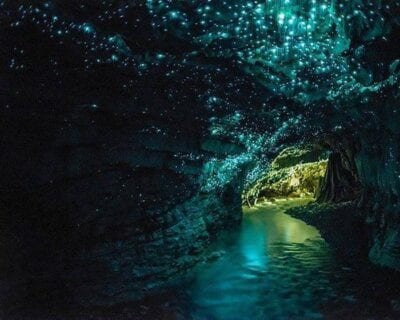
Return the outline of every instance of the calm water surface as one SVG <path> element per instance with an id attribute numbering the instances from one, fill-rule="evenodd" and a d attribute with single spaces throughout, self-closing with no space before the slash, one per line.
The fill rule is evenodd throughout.
<path id="1" fill-rule="evenodd" d="M 380 280 L 377 285 L 368 282 L 370 278 L 369 272 L 365 275 L 343 261 L 339 261 L 316 229 L 285 214 L 283 210 L 310 200 L 290 200 L 245 210 L 242 224 L 237 230 L 221 235 L 220 239 L 210 250 L 211 258 L 198 265 L 178 291 L 177 296 L 181 298 L 175 305 L 179 306 L 179 312 L 170 318 L 189 319 L 239 319 L 386 319 L 397 318 L 392 312 L 392 302 L 386 295 L 394 295 L 392 291 L 388 292 Z M 173 304 L 166 303 L 172 310 Z"/>

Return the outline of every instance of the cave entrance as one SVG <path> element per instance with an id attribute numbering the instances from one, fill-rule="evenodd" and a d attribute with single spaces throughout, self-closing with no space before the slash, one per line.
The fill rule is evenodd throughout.
<path id="1" fill-rule="evenodd" d="M 324 183 L 328 165 L 329 151 L 318 146 L 311 146 L 289 147 L 280 152 L 278 156 L 273 160 L 269 169 L 259 180 L 246 189 L 243 195 L 243 204 L 249 206 L 253 206 L 259 203 L 268 202 L 272 202 L 278 199 L 297 198 L 314 198 L 318 197 L 319 192 Z"/>

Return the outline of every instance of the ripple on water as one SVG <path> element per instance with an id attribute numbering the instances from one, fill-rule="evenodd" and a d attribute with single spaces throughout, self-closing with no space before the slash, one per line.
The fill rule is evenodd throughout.
<path id="1" fill-rule="evenodd" d="M 273 205 L 246 210 L 240 230 L 233 231 L 223 235 L 211 250 L 227 252 L 217 260 L 198 265 L 189 276 L 186 284 L 182 285 L 185 297 L 179 306 L 186 309 L 184 319 L 218 320 L 275 319 L 382 319 L 377 315 L 360 316 L 367 308 L 357 300 L 356 292 L 360 290 L 353 281 L 359 274 L 352 268 L 337 261 L 331 250 L 316 229 L 283 213 L 283 210 L 297 203 L 285 202 L 284 204 Z M 359 284 L 365 280 L 358 280 Z"/>

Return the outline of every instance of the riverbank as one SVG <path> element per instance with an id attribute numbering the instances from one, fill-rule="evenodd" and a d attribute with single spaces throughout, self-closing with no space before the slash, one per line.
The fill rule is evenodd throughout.
<path id="1" fill-rule="evenodd" d="M 385 296 L 385 300 L 390 302 L 390 309 L 396 317 L 400 315 L 400 296 L 396 288 L 400 285 L 400 272 L 378 265 L 372 264 L 368 258 L 370 246 L 373 240 L 363 218 L 362 213 L 352 201 L 334 204 L 312 202 L 306 205 L 289 208 L 284 212 L 287 214 L 317 228 L 322 236 L 336 253 L 338 259 L 346 261 L 351 267 L 359 273 L 360 279 L 368 279 L 374 292 L 370 295 L 375 295 L 377 299 L 381 299 Z M 388 306 L 386 301 L 381 304 Z"/>
<path id="2" fill-rule="evenodd" d="M 319 203 L 314 202 L 306 205 L 290 208 L 284 212 L 293 217 L 302 220 L 318 229 L 323 237 L 339 255 L 355 260 L 368 260 L 368 245 L 370 240 L 368 236 L 367 228 L 363 222 L 361 214 L 356 208 L 353 202 L 346 202 L 337 204 Z"/>

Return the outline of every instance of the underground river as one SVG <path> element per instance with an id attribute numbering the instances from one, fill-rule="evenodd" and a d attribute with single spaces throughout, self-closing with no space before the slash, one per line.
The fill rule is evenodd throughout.
<path id="1" fill-rule="evenodd" d="M 148 319 L 216 320 L 303 319 L 399 319 L 400 313 L 398 278 L 391 272 L 378 269 L 365 262 L 361 265 L 356 265 L 345 258 L 337 257 L 320 235 L 317 229 L 284 213 L 287 208 L 308 203 L 311 199 L 283 200 L 249 209 L 245 207 L 242 223 L 237 229 L 224 232 L 204 255 L 201 262 L 185 276 L 184 280 L 174 284 L 166 291 L 146 299 L 132 309 L 132 305 L 126 307 L 126 316 L 120 318 Z M 113 319 L 119 318 L 113 314 Z M 116 312 L 120 314 L 121 308 Z"/>

